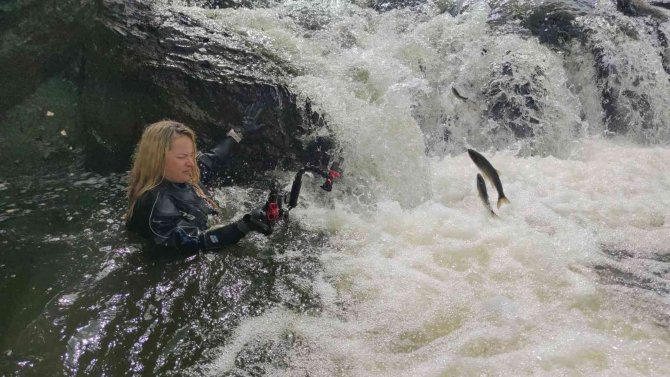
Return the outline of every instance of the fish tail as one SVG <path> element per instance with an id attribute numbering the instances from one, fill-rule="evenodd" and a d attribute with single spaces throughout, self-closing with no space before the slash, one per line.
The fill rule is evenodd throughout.
<path id="1" fill-rule="evenodd" d="M 497 202 L 497 206 L 498 210 L 500 208 L 502 204 L 510 204 L 510 202 L 504 195 L 500 197 Z"/>

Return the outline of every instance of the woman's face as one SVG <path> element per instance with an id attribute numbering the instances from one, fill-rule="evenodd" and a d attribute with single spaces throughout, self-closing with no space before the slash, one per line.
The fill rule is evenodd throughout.
<path id="1" fill-rule="evenodd" d="M 191 177 L 194 171 L 195 165 L 195 152 L 193 144 L 190 138 L 184 135 L 177 135 L 172 138 L 170 150 L 166 154 L 165 170 L 163 175 L 166 180 L 177 183 L 184 183 L 191 182 Z"/>

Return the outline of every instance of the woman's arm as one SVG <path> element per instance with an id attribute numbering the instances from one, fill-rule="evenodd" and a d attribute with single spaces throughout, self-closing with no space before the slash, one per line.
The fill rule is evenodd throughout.
<path id="1" fill-rule="evenodd" d="M 156 245 L 169 248 L 187 254 L 191 254 L 201 251 L 208 251 L 219 250 L 225 247 L 236 243 L 252 230 L 268 235 L 272 233 L 272 228 L 264 218 L 262 211 L 258 210 L 244 216 L 241 220 L 225 225 L 218 225 L 202 231 L 194 216 L 179 210 L 172 201 L 170 196 L 160 192 L 147 192 L 138 201 L 131 220 L 128 224 L 129 230 L 137 232 Z"/>
<path id="2" fill-rule="evenodd" d="M 201 176 L 201 183 L 206 184 L 213 178 L 220 167 L 228 158 L 230 154 L 232 146 L 238 143 L 242 140 L 242 136 L 231 129 L 228 133 L 225 139 L 218 144 L 210 151 L 202 153 L 198 153 L 197 157 L 197 161 Z"/>
<path id="3" fill-rule="evenodd" d="M 264 127 L 263 123 L 259 122 L 259 116 L 268 105 L 261 101 L 253 104 L 245 110 L 242 121 L 241 128 L 237 130 L 231 128 L 224 139 L 208 152 L 199 153 L 197 157 L 197 161 L 201 174 L 201 183 L 205 184 L 213 178 L 224 162 L 228 159 L 233 145 L 240 143 L 245 135 L 257 132 Z"/>
<path id="4" fill-rule="evenodd" d="M 149 232 L 148 237 L 154 244 L 174 249 L 190 254 L 200 251 L 220 249 L 225 246 L 237 243 L 250 229 L 239 226 L 239 222 L 212 228 L 202 232 L 195 222 L 192 216 L 179 210 L 171 201 L 170 197 L 158 192 L 147 219 Z"/>

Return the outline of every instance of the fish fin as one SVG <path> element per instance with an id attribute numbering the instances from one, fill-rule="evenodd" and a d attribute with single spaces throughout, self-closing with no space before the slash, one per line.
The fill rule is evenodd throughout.
<path id="1" fill-rule="evenodd" d="M 510 204 L 510 201 L 504 196 L 503 196 L 498 199 L 497 206 L 498 210 L 500 208 L 502 204 Z"/>
<path id="2" fill-rule="evenodd" d="M 492 217 L 497 218 L 499 217 L 491 208 L 490 212 Z"/>

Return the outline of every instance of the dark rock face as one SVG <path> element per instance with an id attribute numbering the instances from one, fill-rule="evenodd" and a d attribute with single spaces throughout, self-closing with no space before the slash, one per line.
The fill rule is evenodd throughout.
<path id="1" fill-rule="evenodd" d="M 650 18 L 639 18 L 633 19 L 625 17 L 621 18 L 603 18 L 602 21 L 609 23 L 611 28 L 616 31 L 613 35 L 601 33 L 602 25 L 598 24 L 587 24 L 582 28 L 583 32 L 581 38 L 582 46 L 588 50 L 594 57 L 594 66 L 596 73 L 596 82 L 601 92 L 601 100 L 605 124 L 608 131 L 617 134 L 626 134 L 630 129 L 649 130 L 653 135 L 653 130 L 664 127 L 653 105 L 653 101 L 646 89 L 657 79 L 648 76 L 644 70 L 639 69 L 634 61 L 629 61 L 624 54 L 620 54 L 612 41 L 617 35 L 634 40 L 655 36 L 656 42 L 652 38 L 651 43 L 658 47 L 658 52 L 661 57 L 661 66 L 659 72 L 669 72 L 666 58 L 667 50 L 667 41 L 658 21 Z"/>
<path id="2" fill-rule="evenodd" d="M 494 120 L 502 128 L 511 131 L 515 138 L 526 138 L 535 136 L 535 129 L 540 122 L 539 119 L 542 111 L 541 106 L 536 98 L 542 98 L 547 94 L 539 79 L 545 76 L 540 67 L 535 67 L 535 71 L 524 77 L 519 76 L 523 74 L 509 61 L 501 65 L 500 72 L 492 72 L 492 77 L 485 89 L 484 94 L 487 99 L 487 117 Z"/>
<path id="3" fill-rule="evenodd" d="M 204 137 L 204 146 L 223 137 L 230 127 L 239 127 L 245 108 L 258 101 L 262 101 L 267 109 L 260 119 L 267 127 L 243 141 L 235 155 L 252 157 L 248 162 L 253 170 L 270 168 L 286 159 L 293 159 L 302 146 L 296 144 L 295 136 L 304 134 L 300 113 L 295 103 L 295 98 L 279 81 L 291 69 L 274 62 L 260 50 L 233 33 L 215 25 L 205 26 L 183 14 L 168 10 L 157 14 L 151 6 L 121 1 L 105 1 L 94 32 L 97 43 L 86 51 L 87 59 L 84 63 L 83 110 L 87 123 L 96 124 L 89 132 L 88 153 L 98 156 L 97 162 L 105 164 L 121 162 L 119 168 L 128 165 L 128 161 L 119 161 L 118 156 L 108 161 L 99 161 L 100 151 L 130 156 L 143 126 L 164 118 L 169 118 L 183 122 L 191 126 Z"/>
<path id="4" fill-rule="evenodd" d="M 234 153 L 238 158 L 230 163 L 233 170 L 249 172 L 324 160 L 324 156 L 310 153 L 321 149 L 309 144 L 319 142 L 306 136 L 314 127 L 323 126 L 323 122 L 313 123 L 311 119 L 317 117 L 303 104 L 297 104 L 295 96 L 283 85 L 283 79 L 293 71 L 270 53 L 220 25 L 196 20 L 185 14 L 157 7 L 152 4 L 119 0 L 100 0 L 94 4 L 84 1 L 68 1 L 57 6 L 46 0 L 34 0 L 31 4 L 31 12 L 2 17 L 14 20 L 17 26 L 3 33 L 3 41 L 11 41 L 12 36 L 21 34 L 25 40 L 39 40 L 37 48 L 29 43 L 13 43 L 14 48 L 0 53 L 0 65 L 17 71 L 0 74 L 2 80 L 0 118 L 6 115 L 6 111 L 33 91 L 40 82 L 58 72 L 64 72 L 79 88 L 80 144 L 84 143 L 87 165 L 96 170 L 126 171 L 129 167 L 131 154 L 145 125 L 167 118 L 183 122 L 195 129 L 200 137 L 199 148 L 206 148 L 222 138 L 231 127 L 240 127 L 243 113 L 248 106 L 260 101 L 265 109 L 260 118 L 264 128 L 245 138 Z M 52 36 L 53 32 L 29 22 L 30 26 L 22 26 L 22 17 L 53 18 L 53 24 L 45 25 L 57 29 L 63 26 L 62 18 L 72 20 L 65 32 Z M 32 60 L 28 58 L 39 47 L 48 51 Z M 35 77 L 34 81 L 22 82 L 15 77 L 24 77 L 26 72 Z M 40 60 L 43 55 L 54 58 Z M 54 6 L 59 11 L 51 15 Z"/>
<path id="5" fill-rule="evenodd" d="M 632 17 L 650 16 L 660 20 L 667 20 L 668 16 L 659 9 L 654 7 L 666 8 L 670 8 L 670 4 L 660 1 L 648 3 L 642 0 L 616 0 L 616 9 L 625 15 Z"/>
<path id="6" fill-rule="evenodd" d="M 59 168 L 67 168 L 81 162 L 81 122 L 77 76 L 72 63 L 81 56 L 80 48 L 86 34 L 80 21 L 93 18 L 95 8 L 92 1 L 80 0 L 51 1 L 47 0 L 6 0 L 0 6 L 0 124 L 2 128 L 0 135 L 0 159 L 7 162 L 0 176 L 9 177 L 18 175 L 47 173 Z"/>
<path id="7" fill-rule="evenodd" d="M 234 8 L 243 8 L 266 7 L 271 6 L 275 4 L 280 2 L 280 0 L 187 0 L 186 4 L 190 6 L 197 6 L 203 8 L 215 9 Z"/>
<path id="8" fill-rule="evenodd" d="M 63 167 L 67 168 L 80 166 L 82 162 L 81 150 L 76 141 L 81 139 L 81 125 L 79 103 L 79 90 L 74 83 L 61 77 L 54 77 L 39 85 L 34 93 L 5 113 L 0 122 L 2 129 L 0 133 L 0 160 L 5 162 L 0 177 L 10 177 L 18 175 L 46 173 Z"/>
<path id="9" fill-rule="evenodd" d="M 657 40 L 650 43 L 659 47 L 658 52 L 661 57 L 662 67 L 665 72 L 670 72 L 670 53 L 666 36 L 661 26 L 665 16 L 661 11 L 641 1 L 633 0 L 616 0 L 617 10 L 627 16 L 638 18 L 604 16 L 593 12 L 593 7 L 587 2 L 579 0 L 572 2 L 549 2 L 531 9 L 521 9 L 514 13 L 508 8 L 502 8 L 499 12 L 505 11 L 502 19 L 518 18 L 522 26 L 539 39 L 540 43 L 571 53 L 570 41 L 577 39 L 583 48 L 594 57 L 593 65 L 596 71 L 596 81 L 601 93 L 601 102 L 607 131 L 624 135 L 632 127 L 639 129 L 654 129 L 659 127 L 652 100 L 643 88 L 650 78 L 632 62 L 621 60 L 625 55 L 609 47 L 618 44 L 610 34 L 601 32 L 602 24 L 576 21 L 578 16 L 590 14 L 589 20 L 597 19 L 609 24 L 624 39 L 639 40 L 649 35 L 655 35 Z M 519 107 L 509 103 L 506 96 L 490 110 L 494 117 L 513 118 L 520 118 L 520 111 L 512 110 Z M 528 127 L 518 127 L 518 122 L 513 122 L 516 135 L 525 134 Z M 632 83 L 634 87 L 623 87 L 622 74 Z M 505 23 L 495 27 L 509 28 L 508 23 Z M 526 107 L 534 110 L 531 103 Z"/>
<path id="10" fill-rule="evenodd" d="M 84 0 L 31 0 L 27 1 L 7 0 L 0 7 L 0 79 L 0 116 L 10 108 L 16 105 L 33 92 L 44 80 L 61 72 L 79 53 L 79 48 L 86 35 L 80 21 L 92 18 L 95 8 L 92 1 Z"/>
<path id="11" fill-rule="evenodd" d="M 668 0 L 659 0 L 655 1 L 650 1 L 650 4 L 655 6 L 667 9 L 670 9 L 670 1 Z"/>
<path id="12" fill-rule="evenodd" d="M 634 1 L 630 0 L 616 0 L 616 4 L 617 10 L 618 10 L 624 14 L 630 16 L 636 16 L 638 13 L 638 11 Z"/>
<path id="13" fill-rule="evenodd" d="M 573 23 L 574 17 L 580 13 L 575 10 L 566 8 L 557 4 L 550 4 L 538 7 L 532 11 L 528 17 L 523 20 L 522 24 L 534 35 L 538 37 L 540 43 L 561 46 L 568 42 L 579 35 L 579 31 Z"/>

